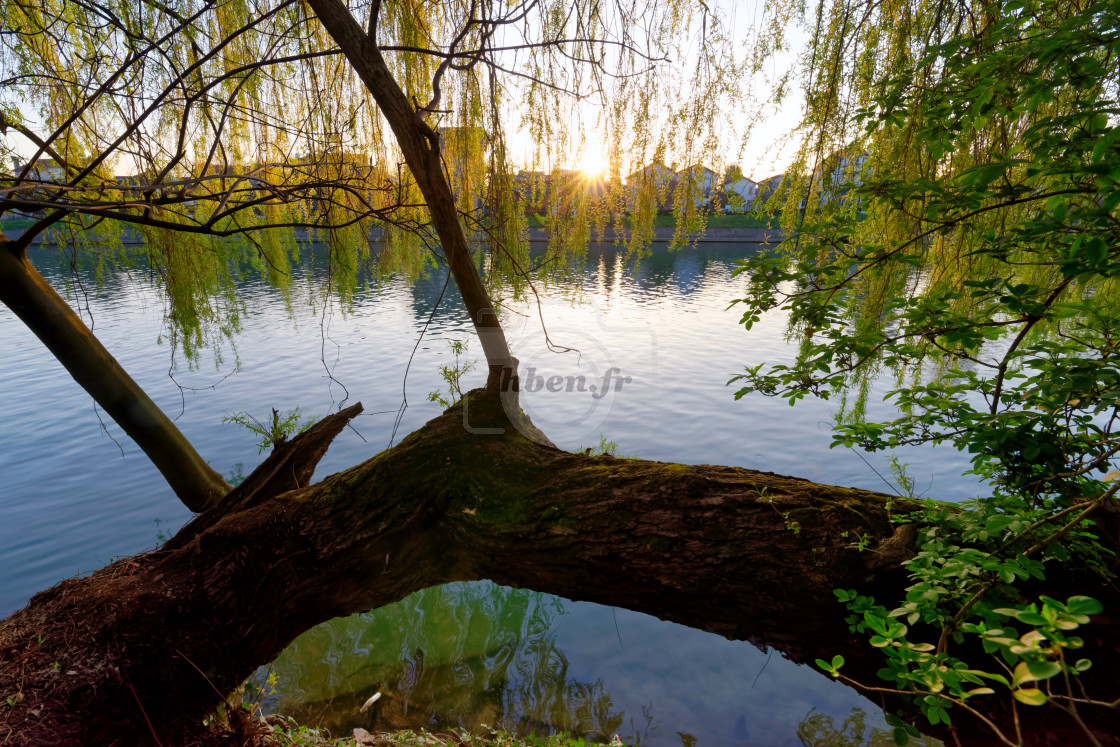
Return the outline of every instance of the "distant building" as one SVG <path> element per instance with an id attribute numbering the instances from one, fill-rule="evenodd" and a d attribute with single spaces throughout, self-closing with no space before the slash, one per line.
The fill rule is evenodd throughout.
<path id="1" fill-rule="evenodd" d="M 720 178 L 716 172 L 709 168 L 700 164 L 695 164 L 680 171 L 675 175 L 673 193 L 674 202 L 685 203 L 689 202 L 699 209 L 708 207 L 717 193 Z"/>
<path id="2" fill-rule="evenodd" d="M 601 176 L 592 176 L 581 170 L 565 169 L 556 169 L 549 173 L 532 170 L 520 170 L 513 180 L 513 188 L 519 199 L 524 201 L 526 215 L 567 214 L 577 214 L 584 204 L 606 198 L 607 185 Z"/>
<path id="3" fill-rule="evenodd" d="M 50 158 L 39 158 L 28 168 L 28 164 L 19 162 L 14 156 L 12 160 L 14 173 L 17 177 L 27 169 L 26 179 L 33 181 L 53 183 L 63 183 L 66 170 L 55 160 Z"/>
<path id="4" fill-rule="evenodd" d="M 448 170 L 451 186 L 457 202 L 477 209 L 483 204 L 486 186 L 485 182 L 486 168 L 490 152 L 491 138 L 483 127 L 442 127 L 437 130 L 440 136 L 441 154 Z"/>
<path id="5" fill-rule="evenodd" d="M 854 153 L 849 147 L 830 154 L 817 169 L 816 173 L 819 180 L 820 198 L 821 202 L 836 200 L 843 202 L 850 188 L 863 184 L 868 156 L 867 152 Z"/>
<path id="6" fill-rule="evenodd" d="M 641 203 L 650 204 L 644 201 L 652 200 L 656 211 L 672 209 L 672 194 L 677 174 L 671 169 L 659 163 L 653 163 L 627 176 L 625 182 L 628 189 L 627 206 L 632 212 Z"/>
<path id="7" fill-rule="evenodd" d="M 761 185 L 748 177 L 740 177 L 724 184 L 722 190 L 722 210 L 726 213 L 736 213 L 748 211 L 754 208 L 755 200 L 759 197 Z"/>
<path id="8" fill-rule="evenodd" d="M 548 212 L 551 189 L 551 179 L 545 172 L 536 170 L 521 170 L 513 177 L 513 189 L 519 200 L 524 203 L 525 215 L 543 215 Z"/>
<path id="9" fill-rule="evenodd" d="M 140 175 L 115 175 L 114 180 L 119 190 L 118 195 L 122 201 L 142 199 L 145 195 L 144 188 L 151 182 L 148 177 Z"/>
<path id="10" fill-rule="evenodd" d="M 785 174 L 777 174 L 762 180 L 758 182 L 758 188 L 756 196 L 756 203 L 759 205 L 768 200 L 783 187 L 786 179 Z"/>

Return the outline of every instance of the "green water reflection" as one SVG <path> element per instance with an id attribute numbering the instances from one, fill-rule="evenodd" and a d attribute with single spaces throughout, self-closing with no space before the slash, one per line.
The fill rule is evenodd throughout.
<path id="1" fill-rule="evenodd" d="M 602 742 L 623 730 L 636 743 L 642 743 L 650 718 L 648 713 L 643 716 L 646 727 L 615 707 L 601 680 L 582 681 L 570 675 L 568 659 L 558 648 L 550 627 L 565 610 L 560 599 L 540 593 L 482 583 L 449 585 L 423 590 L 396 604 L 320 626 L 300 637 L 270 668 L 277 676 L 277 696 L 266 705 L 303 723 L 325 727 L 340 736 L 359 726 L 371 731 L 411 728 L 445 729 L 458 726 L 475 731 L 488 726 L 525 734 L 564 731 Z M 358 712 L 363 702 L 379 690 L 383 697 L 364 714 Z"/>
<path id="2" fill-rule="evenodd" d="M 830 682 L 822 687 L 820 673 L 750 646 L 635 613 L 480 581 L 429 588 L 388 607 L 326 623 L 304 634 L 254 680 L 258 687 L 274 674 L 276 692 L 262 703 L 263 708 L 345 737 L 357 726 L 373 732 L 423 728 L 440 732 L 460 727 L 476 733 L 490 727 L 525 735 L 565 732 L 601 743 L 618 733 L 627 744 L 648 747 L 869 747 L 891 743 L 889 728 L 876 709 L 849 689 Z M 366 713 L 359 710 L 375 691 L 383 695 Z"/>
<path id="3" fill-rule="evenodd" d="M 804 747 L 896 747 L 897 743 L 890 729 L 877 727 L 868 722 L 868 712 L 861 708 L 854 708 L 851 712 L 841 723 L 837 724 L 833 717 L 827 714 L 810 711 L 798 726 L 797 731 L 798 738 Z M 922 736 L 917 738 L 909 737 L 908 744 L 912 747 L 940 747 L 943 742 L 929 737 Z"/>

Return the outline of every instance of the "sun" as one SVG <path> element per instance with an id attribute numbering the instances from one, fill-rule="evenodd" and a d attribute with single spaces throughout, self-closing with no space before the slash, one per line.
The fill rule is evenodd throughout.
<path id="1" fill-rule="evenodd" d="M 578 167 L 583 173 L 589 177 L 600 177 L 608 168 L 608 160 L 597 146 L 589 144 L 585 144 L 585 148 L 579 153 Z"/>

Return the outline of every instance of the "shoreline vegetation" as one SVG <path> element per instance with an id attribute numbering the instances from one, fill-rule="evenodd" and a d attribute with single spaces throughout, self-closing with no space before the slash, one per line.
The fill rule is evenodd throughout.
<path id="1" fill-rule="evenodd" d="M 708 228 L 768 228 L 777 229 L 780 224 L 779 217 L 755 213 L 724 214 L 707 215 L 706 222 Z M 34 218 L 0 219 L 0 227 L 5 231 L 22 231 L 33 226 L 38 220 Z M 656 215 L 653 222 L 654 228 L 676 228 L 676 215 Z M 530 228 L 546 228 L 549 222 L 547 216 L 531 215 L 527 217 Z"/>
<path id="2" fill-rule="evenodd" d="M 468 745 L 472 747 L 588 747 L 599 744 L 609 747 L 626 747 L 625 743 L 616 735 L 606 742 L 595 742 L 567 734 L 561 734 L 539 737 L 534 735 L 520 737 L 501 730 L 491 730 L 487 733 L 473 734 L 465 730 L 433 733 L 425 730 L 415 731 L 407 730 L 371 733 L 363 729 L 355 729 L 351 736 L 333 737 L 312 727 L 299 725 L 292 719 L 270 716 L 262 726 L 265 730 L 260 744 L 287 747 L 294 745 L 301 747 L 458 747 Z"/>
<path id="3" fill-rule="evenodd" d="M 713 242 L 777 243 L 784 237 L 777 217 L 758 216 L 753 214 L 708 215 L 705 231 L 691 240 L 696 243 Z M 672 215 L 660 215 L 655 217 L 653 228 L 653 243 L 671 242 L 676 228 L 676 217 Z M 18 239 L 25 230 L 35 224 L 35 219 L 0 220 L 0 230 L 8 240 Z M 530 242 L 540 242 L 549 240 L 547 221 L 538 216 L 529 216 Z M 620 233 L 609 228 L 602 234 L 592 233 L 592 243 L 628 241 L 631 235 L 627 229 Z M 125 244 L 143 243 L 140 233 L 132 229 L 128 229 L 121 235 Z M 298 243 L 313 241 L 308 228 L 296 228 L 295 232 Z M 56 243 L 49 230 L 32 241 L 32 245 L 51 244 Z M 371 239 L 379 239 L 379 233 L 371 232 Z"/>

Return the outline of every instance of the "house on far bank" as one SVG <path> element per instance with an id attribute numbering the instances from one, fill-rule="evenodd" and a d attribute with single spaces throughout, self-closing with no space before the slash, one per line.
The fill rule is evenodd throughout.
<path id="1" fill-rule="evenodd" d="M 117 195 L 121 201 L 134 201 L 144 199 L 147 192 L 146 188 L 150 184 L 151 180 L 150 175 L 114 175 L 114 181 L 118 189 Z"/>
<path id="2" fill-rule="evenodd" d="M 674 185 L 677 174 L 671 169 L 656 161 L 625 177 L 625 183 L 628 188 L 627 209 L 633 212 L 641 206 L 649 207 L 652 203 L 655 212 L 671 209 Z"/>
<path id="3" fill-rule="evenodd" d="M 54 159 L 40 157 L 30 166 L 26 178 L 32 181 L 55 183 L 61 183 L 64 181 L 65 169 Z M 13 174 L 18 177 L 29 165 L 20 162 L 18 158 L 12 156 Z"/>
<path id="4" fill-rule="evenodd" d="M 729 181 L 724 184 L 722 190 L 722 212 L 727 213 L 739 213 L 748 211 L 754 208 L 754 204 L 760 193 L 760 184 L 747 177 L 743 176 Z"/>
<path id="5" fill-rule="evenodd" d="M 601 176 L 592 176 L 581 170 L 571 169 L 555 169 L 550 173 L 538 170 L 521 170 L 513 177 L 513 188 L 519 200 L 523 202 L 526 215 L 571 214 L 577 213 L 591 202 L 606 199 L 608 185 Z"/>
<path id="6" fill-rule="evenodd" d="M 548 209 L 551 183 L 548 176 L 544 171 L 522 169 L 513 177 L 513 189 L 519 200 L 524 202 L 526 215 L 544 215 Z"/>
<path id="7" fill-rule="evenodd" d="M 694 164 L 678 172 L 674 178 L 673 204 L 685 204 L 689 202 L 698 209 L 708 207 L 717 193 L 720 179 L 719 175 L 711 169 L 701 164 Z"/>
<path id="8" fill-rule="evenodd" d="M 437 129 L 441 139 L 443 158 L 448 167 L 451 187 L 457 202 L 468 205 L 474 209 L 480 209 L 484 201 L 486 184 L 486 165 L 493 142 L 489 134 L 481 127 L 469 127 L 448 126 Z"/>
<path id="9" fill-rule="evenodd" d="M 49 187 L 40 185 L 61 184 L 66 182 L 65 169 L 55 159 L 40 157 L 30 164 L 23 162 L 14 155 L 11 159 L 13 177 L 6 186 L 15 185 L 15 178 L 23 177 L 17 190 L 25 197 L 33 197 L 48 191 Z M 22 208 L 9 208 L 4 215 L 5 221 L 30 217 L 40 217 L 46 214 L 44 209 L 26 206 Z"/>
<path id="10" fill-rule="evenodd" d="M 758 190 L 756 196 L 756 201 L 759 207 L 766 201 L 779 191 L 785 181 L 785 173 L 771 176 L 758 182 Z"/>
<path id="11" fill-rule="evenodd" d="M 847 201 L 847 194 L 850 188 L 861 185 L 864 181 L 866 163 L 869 157 L 866 152 L 856 152 L 847 147 L 830 154 L 818 168 L 817 174 L 821 182 L 821 201 L 837 200 L 842 203 Z"/>

